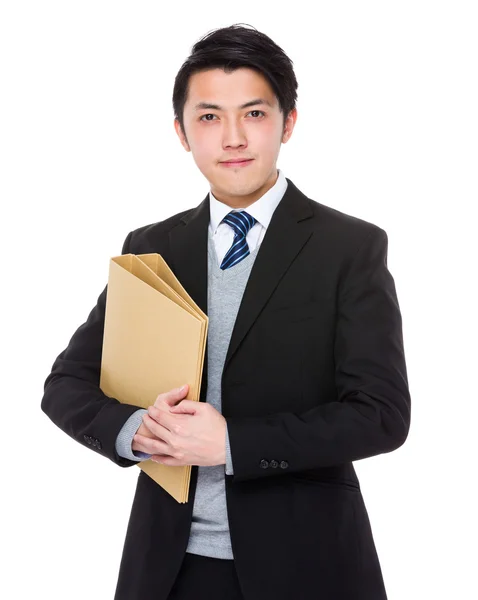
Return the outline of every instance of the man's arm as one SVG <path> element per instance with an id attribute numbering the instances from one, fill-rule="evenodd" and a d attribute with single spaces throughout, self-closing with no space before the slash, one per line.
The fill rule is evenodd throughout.
<path id="1" fill-rule="evenodd" d="M 388 236 L 382 228 L 375 227 L 363 242 L 345 274 L 339 292 L 334 353 L 336 369 L 337 396 L 303 413 L 284 412 L 260 417 L 240 418 L 226 417 L 231 447 L 234 453 L 234 481 L 239 481 L 337 465 L 392 451 L 402 445 L 408 436 L 411 406 L 402 336 L 402 321 L 393 278 L 387 267 Z M 273 459 L 282 462 L 285 468 L 270 468 L 265 463 Z"/>
<path id="2" fill-rule="evenodd" d="M 127 467 L 137 464 L 137 458 L 130 460 L 122 457 L 117 453 L 115 443 L 120 431 L 130 416 L 138 410 L 137 406 L 120 403 L 117 399 L 106 396 L 99 387 L 103 338 L 105 309 L 107 292 L 107 285 L 98 298 L 96 306 L 92 309 L 86 321 L 75 331 L 67 347 L 54 361 L 51 372 L 45 380 L 41 408 L 56 425 L 78 442 L 105 456 L 120 466 Z M 131 237 L 130 231 L 123 245 L 122 254 L 128 254 Z"/>

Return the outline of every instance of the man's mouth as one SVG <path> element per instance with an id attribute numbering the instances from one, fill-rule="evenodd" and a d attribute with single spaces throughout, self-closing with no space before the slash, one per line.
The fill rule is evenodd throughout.
<path id="1" fill-rule="evenodd" d="M 226 161 L 222 161 L 220 164 L 226 167 L 244 167 L 252 163 L 254 159 L 230 159 Z"/>

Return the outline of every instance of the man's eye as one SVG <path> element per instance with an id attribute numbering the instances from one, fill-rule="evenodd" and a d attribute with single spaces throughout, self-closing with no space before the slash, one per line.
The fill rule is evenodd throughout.
<path id="1" fill-rule="evenodd" d="M 247 114 L 249 114 L 254 112 L 257 113 L 261 113 L 264 117 L 265 113 L 263 111 L 257 110 L 252 110 L 254 111 L 249 111 L 251 112 Z"/>
<path id="2" fill-rule="evenodd" d="M 200 118 L 201 122 L 204 118 L 205 117 L 211 116 L 215 117 L 213 116 L 216 116 L 210 113 L 204 115 Z M 209 120 L 211 119 L 207 119 L 205 120 Z"/>

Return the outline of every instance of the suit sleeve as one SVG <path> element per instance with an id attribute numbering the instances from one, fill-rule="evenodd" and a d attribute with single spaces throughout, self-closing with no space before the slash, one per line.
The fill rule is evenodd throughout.
<path id="1" fill-rule="evenodd" d="M 382 228 L 375 227 L 363 242 L 340 280 L 334 348 L 336 396 L 302 413 L 284 412 L 261 417 L 241 418 L 227 417 L 231 449 L 234 456 L 234 481 L 239 481 L 342 464 L 392 451 L 402 445 L 408 436 L 411 406 L 402 335 L 402 321 L 393 278 L 387 267 L 388 236 Z M 268 468 L 267 462 L 276 459 L 282 468 Z"/>
<path id="2" fill-rule="evenodd" d="M 138 459 L 130 460 L 119 455 L 115 445 L 119 432 L 130 416 L 138 410 L 138 406 L 120 403 L 117 399 L 106 396 L 99 387 L 107 287 L 107 285 L 98 297 L 96 305 L 91 311 L 86 321 L 74 333 L 67 346 L 54 361 L 51 371 L 44 383 L 44 393 L 41 403 L 41 408 L 54 424 L 79 443 L 108 458 L 123 468 L 137 464 Z M 130 231 L 123 245 L 122 254 L 128 253 L 132 234 Z"/>

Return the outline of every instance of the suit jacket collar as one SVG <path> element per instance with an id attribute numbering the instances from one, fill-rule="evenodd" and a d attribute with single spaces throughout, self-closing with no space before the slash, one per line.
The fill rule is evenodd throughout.
<path id="1" fill-rule="evenodd" d="M 267 302 L 281 278 L 301 249 L 312 235 L 312 219 L 313 213 L 311 202 L 293 183 L 290 179 L 286 178 L 288 182 L 286 192 L 274 212 L 259 249 L 250 273 L 236 319 L 224 365 L 224 370 L 239 347 L 242 340 Z M 169 236 L 172 263 L 177 277 L 186 290 L 206 315 L 208 311 L 207 302 L 208 269 L 207 256 L 208 230 L 210 217 L 209 192 L 201 203 L 182 217 L 179 225 L 170 231 Z"/>

